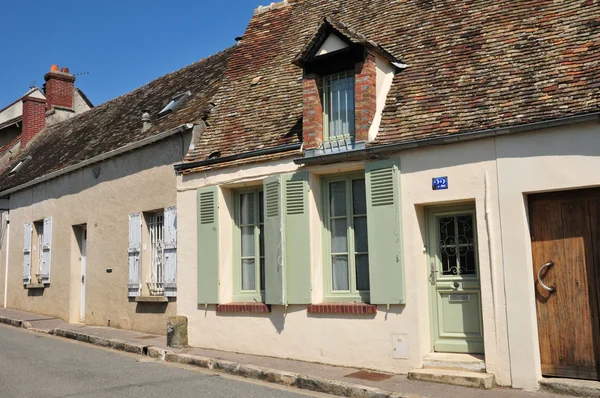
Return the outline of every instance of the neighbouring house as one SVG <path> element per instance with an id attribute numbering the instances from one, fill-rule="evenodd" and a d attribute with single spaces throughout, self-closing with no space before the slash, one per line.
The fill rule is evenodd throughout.
<path id="1" fill-rule="evenodd" d="M 223 350 L 414 374 L 424 367 L 461 368 L 489 372 L 500 385 L 534 389 L 545 375 L 599 380 L 600 334 L 599 314 L 600 255 L 596 244 L 600 227 L 600 123 L 600 9 L 597 2 L 500 2 L 429 1 L 395 2 L 379 0 L 338 2 L 309 0 L 284 2 L 257 9 L 238 45 L 234 48 L 205 131 L 177 169 L 178 259 L 178 313 L 188 317 L 190 345 Z"/>
<path id="2" fill-rule="evenodd" d="M 34 137 L 46 127 L 93 108 L 92 104 L 81 90 L 73 86 L 76 79 L 70 72 L 68 68 L 59 69 L 58 65 L 52 65 L 51 69 L 45 76 L 45 83 L 43 90 L 37 87 L 33 87 L 20 98 L 0 110 L 0 169 L 4 167 L 11 159 L 18 154 L 21 148 L 25 148 Z"/>
<path id="3" fill-rule="evenodd" d="M 221 81 L 231 50 L 227 50 L 155 80 L 132 92 L 105 103 L 80 115 L 46 126 L 41 133 L 28 143 L 0 174 L 0 203 L 8 209 L 9 229 L 0 252 L 1 273 L 0 288 L 8 307 L 61 318 L 70 322 L 110 326 L 162 334 L 166 332 L 167 317 L 176 313 L 177 287 L 177 251 L 176 178 L 173 168 L 195 144 L 205 127 L 204 121 L 210 112 L 212 98 Z M 46 93 L 50 91 L 50 80 L 46 86 Z"/>

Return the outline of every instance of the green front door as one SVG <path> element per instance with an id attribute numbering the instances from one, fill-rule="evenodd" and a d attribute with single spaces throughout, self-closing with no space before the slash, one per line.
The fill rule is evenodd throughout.
<path id="1" fill-rule="evenodd" d="M 435 352 L 484 353 L 481 315 L 481 297 L 477 247 L 476 220 L 475 211 L 467 208 L 433 210 L 429 212 L 429 280 L 431 288 L 431 302 L 433 333 L 433 348 Z"/>

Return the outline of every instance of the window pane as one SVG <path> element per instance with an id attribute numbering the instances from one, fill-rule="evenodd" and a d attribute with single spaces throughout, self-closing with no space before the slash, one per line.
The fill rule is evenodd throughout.
<path id="1" fill-rule="evenodd" d="M 247 226 L 245 227 L 241 227 L 241 253 L 242 257 L 249 257 L 255 255 L 255 241 L 254 234 L 255 226 Z"/>
<path id="2" fill-rule="evenodd" d="M 261 191 L 258 193 L 259 197 L 259 221 L 260 223 L 264 223 L 264 196 L 263 191 Z"/>
<path id="3" fill-rule="evenodd" d="M 344 253 L 348 251 L 347 232 L 347 219 L 331 219 L 331 225 L 332 253 Z"/>
<path id="4" fill-rule="evenodd" d="M 352 181 L 352 191 L 353 207 L 353 211 L 355 215 L 363 214 L 367 214 L 366 203 L 366 194 L 365 179 L 357 179 Z"/>
<path id="5" fill-rule="evenodd" d="M 333 291 L 348 291 L 349 289 L 348 261 L 348 257 L 346 255 L 340 256 L 340 255 L 332 256 L 333 282 Z"/>
<path id="6" fill-rule="evenodd" d="M 255 259 L 242 259 L 242 290 L 248 290 L 255 291 Z"/>
<path id="7" fill-rule="evenodd" d="M 368 291 L 370 287 L 369 284 L 369 263 L 367 254 L 360 254 L 355 256 L 356 276 L 356 289 L 360 291 Z"/>
<path id="8" fill-rule="evenodd" d="M 240 194 L 240 204 L 241 224 L 244 225 L 250 224 L 254 224 L 254 193 Z"/>
<path id="9" fill-rule="evenodd" d="M 346 183 L 347 182 L 343 181 L 336 182 L 330 183 L 330 213 L 332 217 L 341 216 L 346 216 Z"/>
<path id="10" fill-rule="evenodd" d="M 259 251 L 260 249 L 259 256 L 261 256 L 261 257 L 265 255 L 265 250 L 264 241 L 265 237 L 264 230 L 264 225 L 261 225 L 259 229 L 259 240 L 260 246 Z"/>
<path id="11" fill-rule="evenodd" d="M 265 260 L 266 259 L 262 258 L 260 260 L 260 287 L 261 291 L 264 291 L 265 289 Z"/>
<path id="12" fill-rule="evenodd" d="M 368 252 L 368 241 L 367 222 L 367 218 L 364 216 L 354 218 L 354 225 L 355 247 L 355 251 L 360 253 L 361 252 Z"/>

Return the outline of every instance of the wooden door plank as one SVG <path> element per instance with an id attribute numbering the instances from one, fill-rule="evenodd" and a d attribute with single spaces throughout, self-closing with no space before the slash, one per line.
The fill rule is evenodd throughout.
<path id="1" fill-rule="evenodd" d="M 591 249 L 591 234 L 587 201 L 577 198 L 570 201 L 562 202 L 566 263 L 563 269 L 557 270 L 560 278 L 557 294 L 559 307 L 560 325 L 571 325 L 560 330 L 561 336 L 561 355 L 560 364 L 575 367 L 579 366 L 588 371 L 593 371 L 596 366 L 595 360 L 594 333 L 590 303 L 587 267 L 588 262 L 593 262 L 593 253 Z"/>
<path id="2" fill-rule="evenodd" d="M 538 273 L 541 267 L 551 260 L 555 264 L 542 273 L 542 279 L 546 285 L 553 286 L 556 280 L 556 269 L 561 269 L 564 262 L 564 246 L 555 244 L 555 242 L 562 242 L 563 230 L 560 204 L 556 203 L 534 203 L 530 205 L 533 265 L 536 294 L 536 305 L 538 316 L 538 332 L 540 347 L 541 365 L 546 365 L 559 363 L 561 342 L 558 330 L 560 330 L 559 308 L 556 294 L 544 290 L 537 282 Z"/>

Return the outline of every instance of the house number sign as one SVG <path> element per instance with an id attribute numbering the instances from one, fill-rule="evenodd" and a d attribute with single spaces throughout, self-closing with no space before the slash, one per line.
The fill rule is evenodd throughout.
<path id="1" fill-rule="evenodd" d="M 436 177 L 432 179 L 432 189 L 435 190 L 439 190 L 448 189 L 448 177 Z"/>

